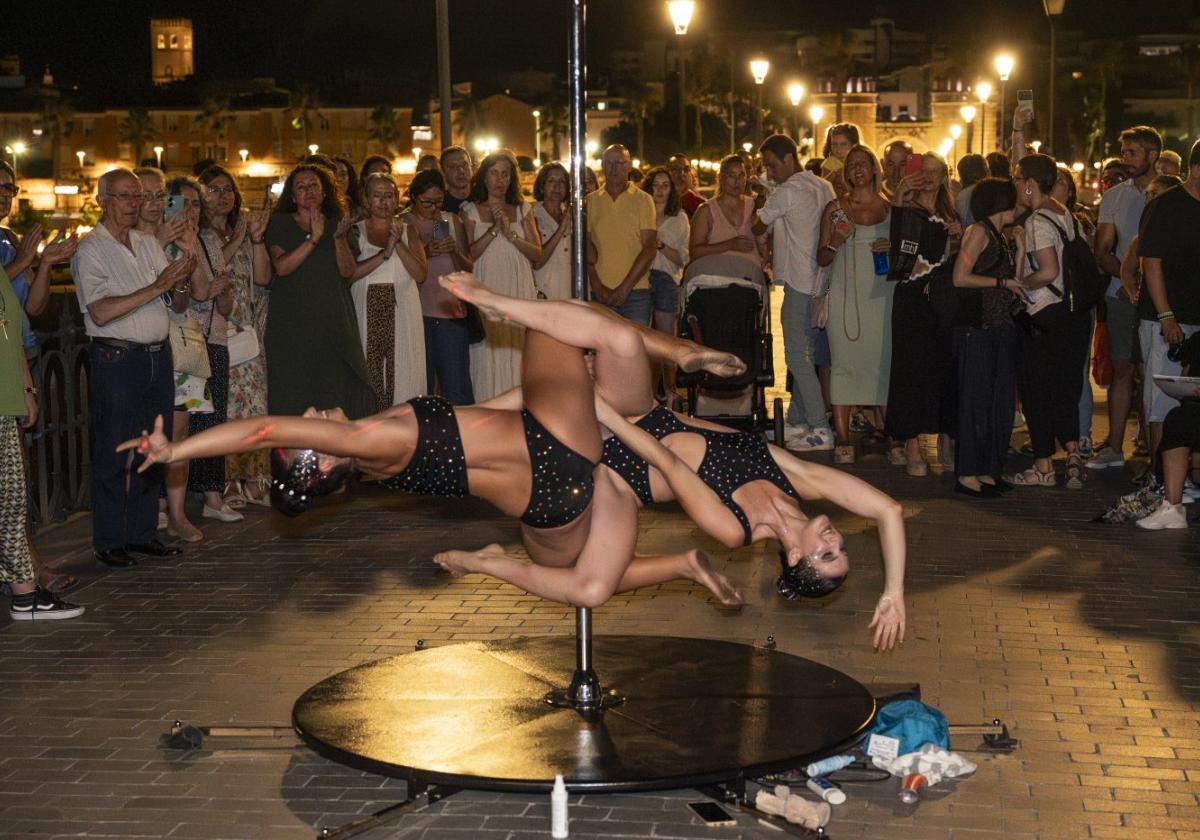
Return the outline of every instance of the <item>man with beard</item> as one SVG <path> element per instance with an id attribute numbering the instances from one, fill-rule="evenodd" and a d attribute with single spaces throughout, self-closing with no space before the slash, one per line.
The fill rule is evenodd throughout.
<path id="1" fill-rule="evenodd" d="M 1132 239 L 1137 235 L 1139 223 L 1146 205 L 1146 190 L 1156 173 L 1155 165 L 1162 150 L 1162 139 L 1154 129 L 1146 126 L 1134 126 L 1120 134 L 1122 163 L 1129 169 L 1129 178 L 1104 192 L 1100 205 L 1094 252 L 1098 267 L 1112 277 L 1105 298 L 1113 375 L 1108 390 L 1109 439 L 1086 464 L 1091 469 L 1119 467 L 1125 463 L 1124 448 L 1125 425 L 1132 405 L 1134 365 L 1140 360 L 1137 353 L 1137 316 L 1135 303 L 1129 300 L 1120 284 L 1120 266 Z"/>

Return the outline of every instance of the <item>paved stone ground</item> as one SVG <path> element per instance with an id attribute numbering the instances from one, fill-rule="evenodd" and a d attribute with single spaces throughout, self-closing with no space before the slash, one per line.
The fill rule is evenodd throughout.
<path id="1" fill-rule="evenodd" d="M 1152 533 L 1088 521 L 1129 482 L 1126 470 L 1095 476 L 1083 491 L 1023 489 L 1004 500 L 975 502 L 952 495 L 949 475 L 913 479 L 870 450 L 853 470 L 905 502 L 909 528 L 908 642 L 891 655 L 872 652 L 866 625 L 881 582 L 876 534 L 861 520 L 835 513 L 856 563 L 850 583 L 823 604 L 785 604 L 773 594 L 774 558 L 764 546 L 729 552 L 704 539 L 675 509 L 643 514 L 643 550 L 668 549 L 695 542 L 708 549 L 748 595 L 740 614 L 719 610 L 693 585 L 673 584 L 616 598 L 596 614 L 597 632 L 685 635 L 759 643 L 772 634 L 782 649 L 832 664 L 867 685 L 912 681 L 954 722 L 1006 721 L 1023 746 L 1010 756 L 974 755 L 980 770 L 953 790 L 935 791 L 915 809 L 897 803 L 897 782 L 851 785 L 828 830 L 833 838 L 1200 838 L 1200 628 L 1200 530 Z M 404 784 L 339 766 L 303 748 L 180 753 L 159 747 L 157 738 L 175 718 L 199 724 L 287 722 L 294 699 L 308 686 L 346 667 L 427 645 L 573 631 L 571 611 L 477 576 L 453 581 L 438 574 L 428 558 L 437 549 L 516 541 L 516 529 L 480 502 L 440 503 L 359 487 L 349 497 L 294 521 L 257 508 L 239 525 L 206 524 L 207 541 L 169 562 L 147 562 L 133 570 L 101 571 L 89 559 L 87 518 L 40 536 L 44 555 L 85 578 L 72 597 L 89 607 L 81 620 L 33 625 L 0 624 L 0 836 L 21 837 L 304 838 L 399 800 Z M 687 791 L 669 795 L 572 796 L 573 837 L 763 838 L 779 836 L 741 815 L 736 829 L 707 829 L 691 818 L 684 803 L 700 797 Z M 532 838 L 548 831 L 548 798 L 466 792 L 367 835 L 372 838 Z"/>

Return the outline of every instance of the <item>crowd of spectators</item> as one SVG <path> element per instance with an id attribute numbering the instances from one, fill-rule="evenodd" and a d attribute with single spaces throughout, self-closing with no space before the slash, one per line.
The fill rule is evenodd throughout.
<path id="1" fill-rule="evenodd" d="M 200 495 L 202 519 L 240 521 L 247 505 L 269 505 L 269 463 L 262 453 L 133 472 L 114 447 L 162 419 L 175 439 L 233 418 L 337 406 L 355 418 L 424 393 L 440 393 L 456 405 L 486 400 L 521 384 L 521 328 L 485 320 L 434 282 L 439 275 L 465 269 L 509 296 L 563 298 L 572 295 L 572 237 L 585 235 L 589 294 L 617 314 L 668 333 L 678 330 L 680 279 L 691 260 L 722 254 L 768 274 L 783 290 L 781 325 L 792 398 L 783 443 L 798 451 L 834 450 L 835 463 L 853 464 L 865 439 L 885 446 L 888 460 L 917 478 L 930 472 L 920 436 L 938 435 L 937 461 L 956 475 L 956 491 L 970 497 L 998 496 L 1020 486 L 1081 488 L 1087 470 L 1125 465 L 1127 419 L 1135 406 L 1148 452 L 1164 447 L 1162 501 L 1139 524 L 1148 528 L 1185 526 L 1180 493 L 1192 489 L 1187 457 L 1196 441 L 1196 413 L 1154 386 L 1154 376 L 1180 374 L 1183 343 L 1200 330 L 1200 143 L 1185 160 L 1165 151 L 1155 130 L 1137 126 L 1120 134 L 1121 156 L 1103 166 L 1098 214 L 1078 204 L 1072 171 L 1024 145 L 1028 113 L 1017 109 L 1009 154 L 964 155 L 954 178 L 943 157 L 894 141 L 877 157 L 852 123 L 829 127 L 822 156 L 803 163 L 792 139 L 773 134 L 754 155 L 730 155 L 720 162 L 711 198 L 700 194 L 691 162 L 681 154 L 642 174 L 623 145 L 609 146 L 579 191 L 560 162 L 543 165 L 526 200 L 515 155 L 503 149 L 476 163 L 461 146 L 424 160 L 404 190 L 382 156 L 361 162 L 312 154 L 290 171 L 275 205 L 251 209 L 234 174 L 217 164 L 174 179 L 153 168 L 113 169 L 98 181 L 99 224 L 81 240 L 0 229 L 0 474 L 5 567 L 15 617 L 72 617 L 83 611 L 54 593 L 55 575 L 37 572 L 25 524 L 20 433 L 38 414 L 38 394 L 29 370 L 38 348 L 27 318 L 46 306 L 51 267 L 69 261 L 88 336 L 94 556 L 113 568 L 181 552 L 157 531 L 184 543 L 205 538 L 184 509 L 188 491 Z M 1110 278 L 1099 308 L 1072 306 L 1079 240 L 1087 242 L 1097 270 Z M 1090 438 L 1092 351 L 1107 360 L 1109 435 L 1093 452 Z M 1009 473 L 1011 433 L 1023 414 L 1029 430 L 1028 467 Z M 0 219 L 8 214 L 19 188 L 13 169 L 0 162 Z M 673 369 L 655 375 L 661 402 L 680 407 Z M 573 201 L 585 202 L 587 231 L 572 230 Z M 1060 446 L 1066 457 L 1061 478 L 1053 461 Z"/>

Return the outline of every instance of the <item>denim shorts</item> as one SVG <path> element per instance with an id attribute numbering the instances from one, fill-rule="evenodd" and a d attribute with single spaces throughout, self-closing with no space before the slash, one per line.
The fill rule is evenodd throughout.
<path id="1" fill-rule="evenodd" d="M 659 312 L 673 314 L 677 312 L 678 308 L 679 290 L 672 276 L 661 270 L 652 269 L 649 273 L 651 298 L 654 312 Z"/>
<path id="2" fill-rule="evenodd" d="M 640 324 L 648 326 L 651 320 L 652 307 L 651 300 L 651 293 L 649 289 L 632 289 L 623 304 L 610 305 L 611 309 L 623 317 Z"/>

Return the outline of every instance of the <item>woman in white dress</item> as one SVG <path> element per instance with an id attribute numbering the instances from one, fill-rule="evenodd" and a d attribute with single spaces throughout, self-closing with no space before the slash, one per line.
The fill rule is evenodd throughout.
<path id="1" fill-rule="evenodd" d="M 516 159 L 512 151 L 502 150 L 486 156 L 472 178 L 468 203 L 462 205 L 462 214 L 476 275 L 487 286 L 500 294 L 527 299 L 537 298 L 532 265 L 541 255 L 541 241 L 532 209 L 520 198 Z M 476 401 L 480 403 L 521 384 L 521 358 L 524 339 L 523 328 L 510 322 L 495 322 L 483 320 L 485 339 L 471 346 L 471 375 Z"/>
<path id="2" fill-rule="evenodd" d="M 681 207 L 681 200 L 667 169 L 660 166 L 647 172 L 642 189 L 653 197 L 656 209 L 657 253 L 649 271 L 653 312 L 653 328 L 669 335 L 676 335 L 678 305 L 678 285 L 689 258 L 690 227 L 687 215 Z M 656 390 L 661 387 L 664 401 L 673 409 L 677 406 L 675 366 L 667 361 L 660 361 L 656 367 L 661 366 L 655 373 Z"/>
<path id="3" fill-rule="evenodd" d="M 534 207 L 535 220 L 541 236 L 542 246 L 541 256 L 533 263 L 537 289 L 551 299 L 567 299 L 572 297 L 572 275 L 571 252 L 572 247 L 569 176 L 567 170 L 560 162 L 550 162 L 540 168 L 532 189 L 537 203 Z"/>
<path id="4" fill-rule="evenodd" d="M 376 392 L 381 407 L 392 406 L 424 393 L 426 381 L 424 330 L 419 292 L 415 278 L 425 279 L 426 259 L 420 236 L 413 226 L 395 220 L 399 199 L 398 188 L 390 175 L 373 174 L 368 176 L 362 192 L 366 217 L 354 225 L 358 247 L 358 265 L 352 279 L 351 291 L 370 382 Z"/>

